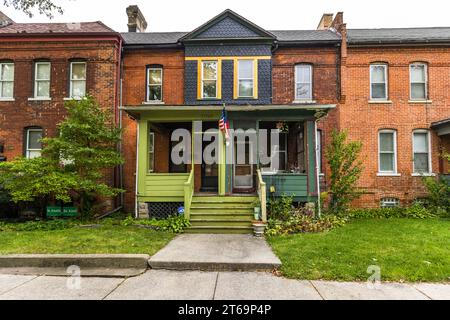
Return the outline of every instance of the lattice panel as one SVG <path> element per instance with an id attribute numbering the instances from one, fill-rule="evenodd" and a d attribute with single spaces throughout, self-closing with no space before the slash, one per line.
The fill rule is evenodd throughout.
<path id="1" fill-rule="evenodd" d="M 156 202 L 152 203 L 148 203 L 149 213 L 150 218 L 153 219 L 166 219 L 170 217 L 178 214 L 178 208 L 183 207 L 185 203 L 179 202 Z"/>

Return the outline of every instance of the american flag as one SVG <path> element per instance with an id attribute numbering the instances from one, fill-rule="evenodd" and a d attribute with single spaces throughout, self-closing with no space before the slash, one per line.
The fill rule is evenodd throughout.
<path id="1" fill-rule="evenodd" d="M 227 113 L 225 108 L 223 108 L 221 118 L 219 121 L 219 129 L 224 133 L 226 141 L 227 147 L 229 144 L 229 137 L 230 139 L 229 132 L 229 124 L 227 116 Z"/>

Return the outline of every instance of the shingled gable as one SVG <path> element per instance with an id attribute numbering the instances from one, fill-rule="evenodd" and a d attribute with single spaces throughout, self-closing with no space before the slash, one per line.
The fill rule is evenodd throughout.
<path id="1" fill-rule="evenodd" d="M 223 12 L 180 39 L 181 42 L 193 42 L 209 40 L 231 40 L 242 39 L 269 40 L 273 41 L 276 37 L 271 33 L 258 26 L 231 10 L 228 9 Z"/>

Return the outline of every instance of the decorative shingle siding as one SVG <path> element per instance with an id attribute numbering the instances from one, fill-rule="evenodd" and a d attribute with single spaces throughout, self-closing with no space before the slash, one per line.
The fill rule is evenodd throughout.
<path id="1" fill-rule="evenodd" d="M 197 75 L 198 70 L 197 61 L 186 61 L 185 66 L 186 81 L 185 82 L 185 104 L 190 105 L 221 105 L 225 103 L 229 105 L 256 104 L 271 104 L 272 78 L 272 65 L 271 60 L 267 59 L 258 61 L 258 99 L 239 99 L 235 100 L 233 96 L 234 88 L 234 60 L 222 60 L 222 100 L 197 100 L 197 85 L 198 80 Z"/>
<path id="2" fill-rule="evenodd" d="M 263 45 L 214 45 L 192 46 L 186 46 L 185 51 L 186 57 L 193 57 L 216 56 L 271 56 L 271 45 L 261 44 Z"/>
<path id="3" fill-rule="evenodd" d="M 228 17 L 217 23 L 208 29 L 197 36 L 196 38 L 239 38 L 258 37 L 259 35 L 255 32 L 244 26 L 231 18 Z"/>

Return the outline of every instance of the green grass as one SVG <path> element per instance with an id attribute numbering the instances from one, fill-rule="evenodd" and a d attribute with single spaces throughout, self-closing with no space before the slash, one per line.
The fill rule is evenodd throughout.
<path id="1" fill-rule="evenodd" d="M 146 254 L 153 255 L 170 241 L 174 236 L 172 232 L 156 231 L 136 227 L 110 226 L 104 225 L 98 228 L 84 228 L 76 227 L 69 229 L 53 231 L 32 231 L 24 232 L 8 231 L 0 232 L 0 255 L 13 254 Z"/>
<path id="2" fill-rule="evenodd" d="M 355 220 L 349 223 L 344 227 L 320 234 L 301 234 L 267 238 L 283 264 L 281 271 L 285 277 L 310 280 L 366 281 L 370 275 L 366 271 L 371 264 L 381 267 L 381 276 L 383 281 L 416 281 L 433 282 L 450 281 L 450 220 L 438 219 L 417 220 L 413 219 L 372 219 L 368 220 Z"/>

